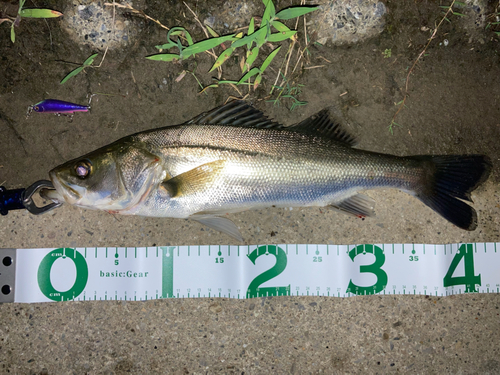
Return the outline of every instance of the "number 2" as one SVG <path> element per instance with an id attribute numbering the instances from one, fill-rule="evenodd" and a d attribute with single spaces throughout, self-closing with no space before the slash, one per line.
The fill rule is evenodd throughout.
<path id="1" fill-rule="evenodd" d="M 254 265 L 257 258 L 263 255 L 273 254 L 276 258 L 276 264 L 271 268 L 254 278 L 248 287 L 247 292 L 247 298 L 262 296 L 273 296 L 288 295 L 290 290 L 290 285 L 286 286 L 270 287 L 259 288 L 260 285 L 268 281 L 282 273 L 285 269 L 287 264 L 287 257 L 285 252 L 280 247 L 270 245 L 268 246 L 261 246 L 247 255 Z"/>

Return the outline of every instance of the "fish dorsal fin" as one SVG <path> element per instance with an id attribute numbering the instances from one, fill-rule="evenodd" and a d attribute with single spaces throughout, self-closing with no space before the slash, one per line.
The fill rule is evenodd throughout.
<path id="1" fill-rule="evenodd" d="M 282 125 L 267 118 L 263 113 L 244 101 L 240 100 L 234 100 L 224 105 L 199 115 L 185 123 L 187 125 L 217 125 L 234 126 L 255 128 L 280 129 L 313 135 L 318 135 L 332 139 L 350 146 L 354 146 L 357 143 L 355 137 L 350 134 L 340 125 L 340 121 L 332 121 L 329 111 L 325 109 L 297 124 L 287 127 Z"/>
<path id="2" fill-rule="evenodd" d="M 260 111 L 243 101 L 239 100 L 234 100 L 224 105 L 199 115 L 184 124 L 201 125 L 218 125 L 235 126 L 257 128 L 267 128 L 280 129 L 284 126 L 269 119 Z"/>
<path id="3" fill-rule="evenodd" d="M 299 123 L 286 128 L 288 130 L 303 133 L 314 135 L 320 135 L 332 139 L 350 146 L 355 146 L 357 142 L 354 136 L 350 134 L 341 126 L 340 121 L 332 121 L 329 110 L 325 109 Z"/>

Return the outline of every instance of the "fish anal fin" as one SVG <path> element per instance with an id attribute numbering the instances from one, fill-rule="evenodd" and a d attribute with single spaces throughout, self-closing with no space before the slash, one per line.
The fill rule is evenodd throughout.
<path id="1" fill-rule="evenodd" d="M 342 121 L 336 119 L 332 119 L 332 115 L 328 109 L 325 109 L 299 123 L 286 128 L 287 130 L 314 135 L 318 135 L 329 138 L 349 146 L 355 146 L 357 142 L 355 137 L 345 130 L 341 124 Z"/>
<path id="2" fill-rule="evenodd" d="M 363 194 L 357 194 L 348 198 L 343 201 L 329 206 L 331 207 L 360 218 L 375 216 L 374 206 L 375 202 L 372 198 L 367 196 Z"/>
<path id="3" fill-rule="evenodd" d="M 224 167 L 226 161 L 222 160 L 218 160 L 213 162 L 207 163 L 173 177 L 162 182 L 161 186 L 167 191 L 172 198 L 193 194 L 204 190 L 220 177 L 220 173 Z"/>
<path id="4" fill-rule="evenodd" d="M 239 230 L 234 223 L 230 220 L 226 218 L 215 216 L 192 216 L 191 218 L 206 226 L 223 233 L 243 243 L 243 238 Z"/>
<path id="5" fill-rule="evenodd" d="M 263 113 L 244 101 L 238 100 L 233 100 L 224 105 L 199 115 L 185 123 L 187 125 L 220 125 L 246 127 L 257 128 L 267 128 L 280 129 L 284 127 L 280 124 L 275 122 L 267 118 Z"/>

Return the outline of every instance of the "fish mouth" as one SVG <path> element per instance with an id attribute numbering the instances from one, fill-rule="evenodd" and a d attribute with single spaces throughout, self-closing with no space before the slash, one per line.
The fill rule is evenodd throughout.
<path id="1" fill-rule="evenodd" d="M 59 178 L 56 171 L 52 169 L 49 173 L 50 179 L 59 196 L 63 198 L 67 203 L 71 204 L 75 204 L 82 198 L 81 194 Z M 49 196 L 46 196 L 50 199 L 53 199 Z"/>
<path id="2" fill-rule="evenodd" d="M 40 195 L 43 199 L 52 201 L 53 203 L 60 204 L 64 202 L 64 198 L 63 197 L 57 190 L 50 188 L 42 188 L 39 193 Z"/>

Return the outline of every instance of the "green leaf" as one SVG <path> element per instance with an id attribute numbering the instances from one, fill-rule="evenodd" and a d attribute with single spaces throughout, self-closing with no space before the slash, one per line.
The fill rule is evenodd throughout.
<path id="1" fill-rule="evenodd" d="M 181 27 L 174 27 L 168 32 L 167 37 L 168 42 L 172 42 L 169 36 L 184 35 L 187 41 L 188 41 L 188 45 L 192 45 L 193 43 L 193 41 L 190 34 L 189 33 L 185 28 Z M 182 49 L 182 47 L 179 48 Z"/>
<path id="2" fill-rule="evenodd" d="M 85 67 L 81 66 L 72 71 L 68 74 L 61 80 L 60 84 L 64 84 L 66 81 L 80 73 L 84 68 Z"/>
<path id="3" fill-rule="evenodd" d="M 264 61 L 260 69 L 261 73 L 262 74 L 272 61 L 276 55 L 279 51 L 281 47 L 280 45 L 279 47 L 272 51 L 267 57 Z"/>
<path id="4" fill-rule="evenodd" d="M 493 32 L 498 36 L 500 36 L 500 32 L 498 31 Z"/>
<path id="5" fill-rule="evenodd" d="M 263 0 L 263 2 L 266 7 L 263 16 L 262 15 L 261 28 L 262 28 L 272 20 L 275 18 L 276 12 L 274 5 L 272 0 Z"/>
<path id="6" fill-rule="evenodd" d="M 458 12 L 453 11 L 452 13 L 454 14 L 452 15 L 461 16 L 459 17 L 463 17 L 467 16 L 463 14 Z"/>
<path id="7" fill-rule="evenodd" d="M 98 53 L 94 54 L 89 57 L 84 61 L 82 65 L 83 67 L 91 65 L 96 57 L 98 56 Z"/>
<path id="8" fill-rule="evenodd" d="M 292 31 L 293 30 L 285 32 L 274 33 L 268 36 L 267 41 L 270 42 L 279 42 L 287 39 L 290 38 L 298 32 L 294 30 Z"/>
<path id="9" fill-rule="evenodd" d="M 318 9 L 318 7 L 316 6 L 295 6 L 297 7 L 292 7 L 282 10 L 276 14 L 276 18 L 284 20 L 286 20 L 298 17 L 314 11 Z"/>
<path id="10" fill-rule="evenodd" d="M 266 28 L 265 30 L 261 28 L 255 32 L 250 35 L 248 35 L 233 42 L 231 46 L 233 48 L 237 48 L 245 45 L 249 43 L 250 43 L 258 38 L 263 35 L 265 39 Z"/>
<path id="11" fill-rule="evenodd" d="M 216 38 L 211 38 L 198 42 L 187 47 L 182 51 L 181 55 L 183 59 L 185 59 L 192 55 L 197 53 L 201 53 L 211 49 L 225 42 L 234 38 L 234 34 L 230 34 L 232 35 L 228 35 Z"/>
<path id="12" fill-rule="evenodd" d="M 177 44 L 171 41 L 165 44 L 156 46 L 154 47 L 160 50 L 166 50 L 177 46 Z"/>
<path id="13" fill-rule="evenodd" d="M 252 17 L 249 25 L 247 35 L 250 35 L 254 33 L 255 29 L 254 22 L 254 18 Z"/>
<path id="14" fill-rule="evenodd" d="M 13 23 L 11 27 L 11 32 L 10 34 L 12 43 L 15 43 L 15 38 L 14 23 Z"/>
<path id="15" fill-rule="evenodd" d="M 249 69 L 253 64 L 257 57 L 258 57 L 259 49 L 258 47 L 254 47 L 251 51 L 249 51 L 247 55 L 247 59 L 246 64 Z"/>
<path id="16" fill-rule="evenodd" d="M 440 8 L 445 9 L 449 9 L 449 6 L 439 6 Z"/>
<path id="17" fill-rule="evenodd" d="M 205 25 L 205 26 L 209 32 L 213 37 L 219 37 L 219 36 L 212 28 L 207 25 Z"/>
<path id="18" fill-rule="evenodd" d="M 219 67 L 230 57 L 234 50 L 233 46 L 232 48 L 228 48 L 223 52 L 219 56 L 212 67 L 209 71 L 210 72 L 211 72 Z"/>
<path id="19" fill-rule="evenodd" d="M 261 27 L 258 31 L 251 35 L 256 37 L 255 38 L 255 40 L 258 48 L 259 47 L 260 48 L 266 41 L 268 33 L 269 26 L 267 23 L 264 28 Z"/>
<path id="20" fill-rule="evenodd" d="M 221 84 L 235 84 L 239 83 L 237 81 L 227 80 L 221 80 L 216 83 Z"/>
<path id="21" fill-rule="evenodd" d="M 19 3 L 18 14 L 19 16 L 21 12 L 23 7 L 26 0 L 20 0 Z"/>
<path id="22" fill-rule="evenodd" d="M 175 27 L 171 29 L 167 35 L 170 36 L 178 36 L 183 34 L 186 30 L 184 28 L 180 27 Z"/>
<path id="23" fill-rule="evenodd" d="M 253 85 L 254 91 L 259 86 L 262 79 L 262 73 L 260 73 L 255 79 Z"/>
<path id="24" fill-rule="evenodd" d="M 239 85 L 240 84 L 246 81 L 251 77 L 255 75 L 260 73 L 260 69 L 256 67 L 254 67 L 239 80 L 237 84 Z"/>
<path id="25" fill-rule="evenodd" d="M 462 8 L 466 7 L 466 4 L 462 2 L 456 1 L 454 2 L 454 6 L 458 7 L 462 7 Z"/>
<path id="26" fill-rule="evenodd" d="M 201 93 L 205 92 L 208 88 L 215 88 L 219 86 L 218 84 L 212 84 L 210 85 L 205 87 L 199 92 Z"/>
<path id="27" fill-rule="evenodd" d="M 20 17 L 31 18 L 56 18 L 62 16 L 63 14 L 57 11 L 52 10 L 48 9 L 22 9 L 19 13 Z"/>
<path id="28" fill-rule="evenodd" d="M 277 31 L 282 32 L 286 32 L 291 30 L 287 27 L 287 26 L 282 23 L 278 21 L 274 21 L 272 24 L 272 25 Z"/>
<path id="29" fill-rule="evenodd" d="M 186 29 L 184 33 L 184 34 L 189 46 L 193 45 L 193 40 L 190 34 Z"/>
<path id="30" fill-rule="evenodd" d="M 172 61 L 179 60 L 181 59 L 180 55 L 174 54 L 156 54 L 154 55 L 146 56 L 146 59 L 148 59 L 156 61 L 163 61 L 168 62 Z"/>

